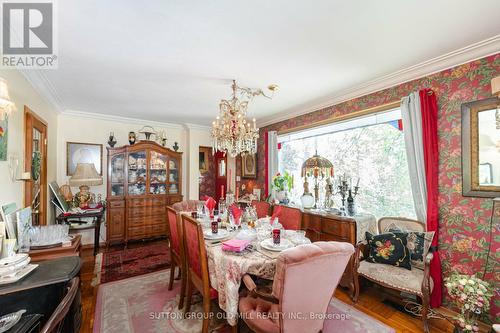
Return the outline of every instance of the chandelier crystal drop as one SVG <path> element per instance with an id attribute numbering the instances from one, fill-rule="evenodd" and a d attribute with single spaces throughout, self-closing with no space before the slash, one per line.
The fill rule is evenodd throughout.
<path id="1" fill-rule="evenodd" d="M 256 122 L 255 118 L 251 121 L 247 120 L 247 111 L 248 103 L 256 96 L 261 95 L 268 98 L 272 98 L 277 89 L 277 85 L 271 85 L 267 88 L 274 94 L 268 97 L 261 89 L 255 89 L 239 87 L 233 79 L 232 88 L 232 98 L 228 100 L 222 99 L 219 105 L 220 112 L 216 119 L 212 124 L 212 137 L 213 141 L 212 146 L 214 152 L 217 151 L 225 152 L 233 158 L 241 154 L 254 154 L 257 150 L 257 141 L 259 137 L 259 130 L 256 126 Z"/>

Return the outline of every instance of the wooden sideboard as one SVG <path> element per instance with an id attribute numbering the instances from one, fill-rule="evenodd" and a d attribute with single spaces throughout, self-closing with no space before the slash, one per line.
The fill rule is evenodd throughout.
<path id="1" fill-rule="evenodd" d="M 166 206 L 183 200 L 181 193 L 182 185 L 182 154 L 161 146 L 151 141 L 142 141 L 136 144 L 115 148 L 108 148 L 107 210 L 106 244 L 108 244 L 167 235 Z"/>
<path id="2" fill-rule="evenodd" d="M 355 245 L 357 241 L 356 237 L 357 233 L 357 224 L 354 218 L 336 215 L 325 212 L 306 210 L 304 208 L 302 218 L 302 229 L 306 231 L 307 237 L 311 239 L 312 242 L 321 241 L 335 241 L 348 242 Z M 352 294 L 354 290 L 353 272 L 354 257 L 351 257 L 339 284 L 344 287 L 349 288 Z"/>

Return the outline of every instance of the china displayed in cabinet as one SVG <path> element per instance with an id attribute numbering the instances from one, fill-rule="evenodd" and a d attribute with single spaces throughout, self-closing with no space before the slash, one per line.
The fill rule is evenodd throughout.
<path id="1" fill-rule="evenodd" d="M 130 240 L 162 236 L 167 235 L 166 206 L 182 200 L 181 190 L 182 186 L 182 154 L 161 146 L 151 141 L 142 141 L 136 144 L 115 148 L 108 148 L 107 207 L 107 244 L 118 242 L 126 242 Z"/>

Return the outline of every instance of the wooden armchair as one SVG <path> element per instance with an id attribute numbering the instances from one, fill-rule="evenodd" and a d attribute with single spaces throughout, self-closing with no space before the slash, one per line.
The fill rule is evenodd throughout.
<path id="1" fill-rule="evenodd" d="M 421 299 L 422 303 L 422 320 L 425 333 L 429 333 L 428 318 L 430 295 L 433 288 L 433 282 L 430 276 L 430 262 L 433 256 L 430 252 L 424 254 L 424 266 L 423 270 L 413 266 L 411 270 L 390 265 L 375 263 L 371 263 L 364 260 L 368 257 L 368 245 L 366 240 L 356 244 L 354 263 L 354 286 L 355 284 L 354 302 L 358 301 L 360 290 L 359 276 L 364 278 L 387 288 L 414 295 Z M 387 232 L 391 229 L 397 229 L 407 231 L 426 232 L 425 224 L 419 221 L 404 218 L 390 217 L 385 217 L 378 220 L 378 234 Z"/>
<path id="2" fill-rule="evenodd" d="M 76 296 L 78 292 L 79 284 L 80 281 L 78 277 L 74 277 L 68 284 L 67 291 L 65 295 L 51 316 L 42 328 L 40 332 L 43 333 L 58 333 L 63 332 L 63 326 L 67 315 Z"/>
<path id="3" fill-rule="evenodd" d="M 175 269 L 178 268 L 181 279 L 181 289 L 178 307 L 179 309 L 183 309 L 186 289 L 186 282 L 187 278 L 185 254 L 185 247 L 182 232 L 181 220 L 179 213 L 169 206 L 167 208 L 168 227 L 169 233 L 170 246 L 169 246 L 171 262 L 170 275 L 168 290 L 172 290 L 174 281 Z"/>

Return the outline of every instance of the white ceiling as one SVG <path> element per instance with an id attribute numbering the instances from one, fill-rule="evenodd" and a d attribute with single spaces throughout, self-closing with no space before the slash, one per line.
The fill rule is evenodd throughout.
<path id="1" fill-rule="evenodd" d="M 234 77 L 241 85 L 262 88 L 273 82 L 281 87 L 274 99 L 256 98 L 249 108 L 249 116 L 268 121 L 274 117 L 310 108 L 338 93 L 380 77 L 500 34 L 500 0 L 471 0 L 381 0 L 377 1 L 355 0 L 317 0 L 313 1 L 267 0 L 172 1 L 158 0 L 138 1 L 58 0 L 59 69 L 42 71 L 62 109 L 166 122 L 209 124 L 218 112 L 218 100 L 230 96 L 230 82 Z"/>

